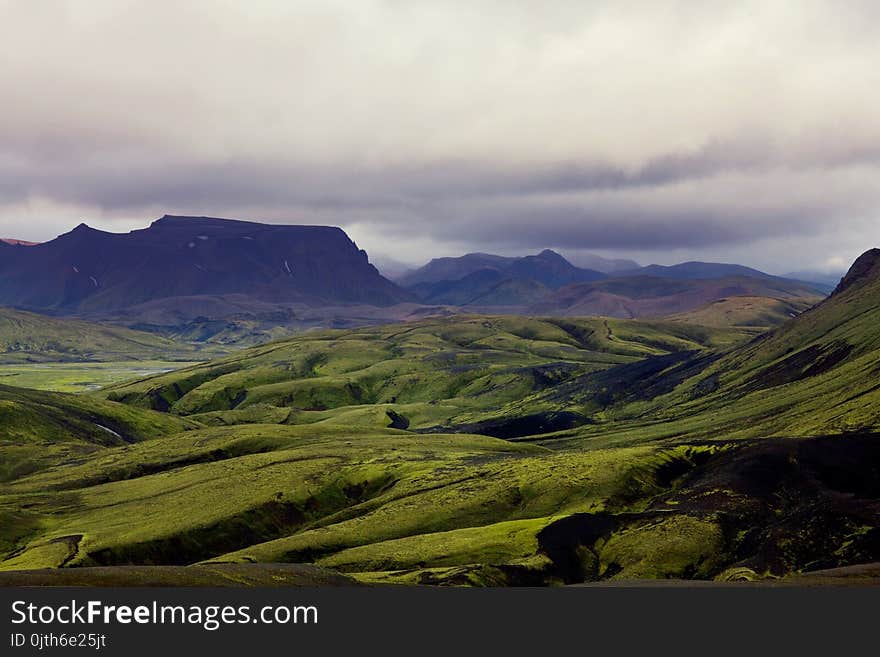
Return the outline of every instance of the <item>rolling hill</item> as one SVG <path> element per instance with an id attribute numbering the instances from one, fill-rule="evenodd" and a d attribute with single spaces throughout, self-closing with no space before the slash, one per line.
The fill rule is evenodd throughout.
<path id="1" fill-rule="evenodd" d="M 643 276 L 629 276 L 567 286 L 531 305 L 527 310 L 528 314 L 563 316 L 605 316 L 623 318 L 660 318 L 693 311 L 712 302 L 733 297 L 755 297 L 811 305 L 821 299 L 822 293 L 809 284 L 782 279 L 739 276 L 719 278 L 678 278 Z"/>
<path id="2" fill-rule="evenodd" d="M 655 264 L 618 272 L 616 276 L 648 276 L 656 278 L 663 278 L 683 280 L 708 279 L 715 279 L 729 277 L 741 277 L 764 278 L 768 279 L 777 278 L 753 268 L 737 264 L 692 261 L 669 266 Z"/>
<path id="3" fill-rule="evenodd" d="M 126 445 L 74 438 L 75 456 L 59 448 L 41 452 L 38 463 L 8 472 L 0 489 L 0 570 L 90 566 L 105 574 L 110 566 L 306 563 L 343 572 L 362 582 L 479 585 L 550 584 L 642 578 L 769 579 L 880 561 L 880 394 L 876 381 L 880 335 L 880 250 L 862 255 L 831 297 L 767 333 L 707 328 L 685 322 L 462 316 L 347 331 L 321 331 L 248 349 L 214 362 L 113 387 L 90 398 L 0 391 L 13 404 L 63 409 L 75 399 L 86 431 L 101 423 L 125 437 L 122 420 L 156 429 Z M 34 453 L 30 435 L 0 442 L 2 454 Z"/>
<path id="4" fill-rule="evenodd" d="M 808 298 L 787 300 L 764 297 L 737 296 L 715 300 L 693 310 L 665 317 L 670 321 L 682 321 L 705 326 L 726 327 L 736 327 L 754 330 L 759 333 L 773 328 L 786 322 L 812 307 L 818 300 Z"/>
<path id="5" fill-rule="evenodd" d="M 96 362 L 146 360 L 195 360 L 216 355 L 217 351 L 186 343 L 173 341 L 153 334 L 81 320 L 56 318 L 12 309 L 0 307 L 0 363 L 81 362 Z"/>

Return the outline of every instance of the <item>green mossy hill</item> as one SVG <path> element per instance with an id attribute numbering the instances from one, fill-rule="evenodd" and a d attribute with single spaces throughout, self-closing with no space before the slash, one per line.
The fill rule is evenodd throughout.
<path id="1" fill-rule="evenodd" d="M 4 386 L 0 386 L 0 482 L 12 480 L 21 475 L 39 470 L 55 463 L 92 454 L 104 448 L 123 445 L 182 431 L 195 425 L 191 422 L 174 417 L 110 402 L 87 396 L 45 392 Z"/>
<path id="2" fill-rule="evenodd" d="M 174 341 L 149 333 L 85 321 L 50 317 L 4 307 L 0 307 L 0 363 L 42 362 L 164 360 L 199 360 L 199 348 L 189 344 Z M 207 351 L 206 357 L 218 353 Z"/>
<path id="3" fill-rule="evenodd" d="M 580 377 L 542 395 L 570 400 L 571 407 L 600 407 L 603 421 L 554 436 L 573 448 L 578 444 L 624 445 L 659 439 L 698 439 L 833 435 L 880 431 L 880 389 L 876 383 L 880 365 L 880 252 L 871 251 L 862 256 L 832 296 L 777 328 L 715 357 L 689 356 L 669 365 L 657 358 Z M 532 403 L 543 403 L 538 395 Z"/>
<path id="4" fill-rule="evenodd" d="M 819 297 L 806 299 L 778 299 L 769 297 L 735 296 L 714 301 L 694 310 L 665 318 L 671 321 L 682 321 L 704 326 L 723 327 L 735 327 L 746 330 L 751 330 L 757 334 L 776 327 L 787 322 L 821 301 Z"/>
<path id="5" fill-rule="evenodd" d="M 414 435 L 392 430 L 372 432 L 320 431 L 305 427 L 253 426 L 199 430 L 122 447 L 110 447 L 90 458 L 72 460 L 5 484 L 0 491 L 0 570 L 16 571 L 58 567 L 181 566 L 199 563 L 260 563 L 309 563 L 346 573 L 364 582 L 479 585 L 514 584 L 540 585 L 639 578 L 758 579 L 876 560 L 880 530 L 876 505 L 880 481 L 861 466 L 880 457 L 877 437 L 750 441 L 556 452 L 481 436 Z"/>
<path id="6" fill-rule="evenodd" d="M 105 389 L 102 394 L 114 401 L 191 417 L 212 424 L 251 422 L 298 424 L 320 422 L 373 427 L 393 426 L 412 430 L 457 427 L 502 417 L 559 411 L 560 404 L 545 403 L 531 407 L 529 400 L 542 391 L 577 376 L 654 356 L 728 346 L 746 338 L 742 332 L 676 323 L 596 319 L 535 319 L 511 317 L 460 316 L 406 324 L 341 331 L 314 332 L 238 352 L 232 356 L 203 365 Z"/>
<path id="7" fill-rule="evenodd" d="M 0 570 L 234 564 L 243 571 L 268 563 L 310 564 L 344 573 L 362 582 L 446 585 L 546 585 L 640 579 L 771 580 L 880 562 L 880 387 L 876 384 L 880 355 L 880 264 L 868 253 L 827 300 L 761 337 L 678 322 L 461 317 L 349 331 L 316 332 L 242 351 L 223 360 L 114 387 L 90 397 L 0 390 L 12 410 L 3 427 L 34 425 L 34 430 L 0 444 L 3 463 L 18 463 L 0 480 Z M 102 425 L 136 440 L 97 440 L 88 423 Z"/>

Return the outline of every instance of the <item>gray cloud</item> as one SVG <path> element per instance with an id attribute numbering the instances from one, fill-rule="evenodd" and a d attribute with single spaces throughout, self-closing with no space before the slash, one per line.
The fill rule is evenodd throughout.
<path id="1" fill-rule="evenodd" d="M 725 253 L 779 269 L 852 256 L 880 240 L 880 118 L 874 110 L 880 100 L 880 16 L 874 2 L 752 2 L 740 3 L 606 2 L 507 3 L 367 2 L 148 3 L 98 1 L 0 4 L 0 24 L 6 26 L 0 85 L 14 92 L 0 108 L 0 232 L 44 240 L 84 219 L 103 228 L 127 230 L 168 211 L 344 226 L 367 248 L 414 262 L 429 255 L 471 248 L 523 251 L 549 247 L 656 255 L 658 260 Z"/>

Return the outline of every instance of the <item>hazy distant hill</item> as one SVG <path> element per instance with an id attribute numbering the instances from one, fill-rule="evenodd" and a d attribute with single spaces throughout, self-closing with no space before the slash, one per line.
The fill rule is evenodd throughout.
<path id="1" fill-rule="evenodd" d="M 808 284 L 770 277 L 730 276 L 719 278 L 677 278 L 648 276 L 630 276 L 588 283 L 566 286 L 531 306 L 528 312 L 535 314 L 576 316 L 599 315 L 624 318 L 647 317 L 663 317 L 696 309 L 708 303 L 731 297 L 762 297 L 785 300 L 804 300 L 813 304 L 821 299 L 821 292 Z"/>
<path id="2" fill-rule="evenodd" d="M 114 310 L 161 298 L 240 293 L 256 299 L 275 302 L 346 303 L 352 302 L 388 305 L 412 299 L 412 295 L 381 276 L 341 228 L 318 226 L 282 226 L 212 218 L 164 216 L 146 229 L 120 234 L 99 231 L 83 225 L 49 242 L 25 248 L 0 243 L 0 304 L 36 310 L 64 312 L 97 312 Z"/>
<path id="3" fill-rule="evenodd" d="M 199 351 L 192 345 L 173 341 L 153 334 L 130 330 L 125 328 L 71 319 L 61 319 L 0 307 L 0 363 L 64 361 L 154 360 L 193 360 L 203 357 L 196 355 Z"/>
<path id="4" fill-rule="evenodd" d="M 593 270 L 576 267 L 554 251 L 546 250 L 537 255 L 515 258 L 479 253 L 468 254 L 459 258 L 439 258 L 400 279 L 423 303 L 452 305 L 461 307 L 547 315 L 611 316 L 624 318 L 661 317 L 690 312 L 706 305 L 736 297 L 748 297 L 754 299 L 751 304 L 734 312 L 731 306 L 742 304 L 728 302 L 724 311 L 717 307 L 702 314 L 716 326 L 724 320 L 758 322 L 755 326 L 773 326 L 789 314 L 784 303 L 794 302 L 794 306 L 802 309 L 815 303 L 831 289 L 823 285 L 777 277 L 746 266 L 720 263 L 689 262 L 671 266 L 653 265 L 606 274 Z M 768 312 L 758 311 L 759 307 L 775 309 Z"/>
<path id="5" fill-rule="evenodd" d="M 692 261 L 669 266 L 659 265 L 654 264 L 630 270 L 617 272 L 616 276 L 648 276 L 660 278 L 681 279 L 705 279 L 720 278 L 728 276 L 743 276 L 763 278 L 771 277 L 770 275 L 753 268 L 737 264 L 717 263 Z"/>
<path id="6" fill-rule="evenodd" d="M 426 265 L 400 278 L 399 283 L 409 287 L 422 283 L 437 283 L 458 280 L 480 270 L 492 270 L 503 274 L 505 278 L 529 278 L 549 287 L 555 288 L 575 282 L 597 280 L 606 277 L 602 272 L 576 267 L 556 252 L 547 249 L 536 255 L 520 257 L 509 257 L 480 253 L 472 253 L 459 257 L 450 257 L 434 259 Z"/>
<path id="7" fill-rule="evenodd" d="M 606 258 L 593 253 L 575 252 L 570 254 L 566 252 L 566 258 L 571 262 L 577 266 L 598 271 L 607 274 L 615 274 L 618 272 L 638 269 L 640 265 L 635 261 L 627 259 L 622 259 Z"/>
<path id="8" fill-rule="evenodd" d="M 548 249 L 536 255 L 521 257 L 507 257 L 473 252 L 457 258 L 441 258 L 433 260 L 423 267 L 400 278 L 398 282 L 410 288 L 424 303 L 460 305 L 523 305 L 533 302 L 551 290 L 573 283 L 598 280 L 606 277 L 604 273 L 574 266 L 558 253 Z M 497 286 L 503 286 L 503 291 L 492 292 Z"/>

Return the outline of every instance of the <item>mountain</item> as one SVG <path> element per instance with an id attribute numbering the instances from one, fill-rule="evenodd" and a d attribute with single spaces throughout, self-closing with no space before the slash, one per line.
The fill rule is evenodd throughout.
<path id="1" fill-rule="evenodd" d="M 616 272 L 614 276 L 625 277 L 636 277 L 645 276 L 683 280 L 716 279 L 730 277 L 743 277 L 799 283 L 810 287 L 824 294 L 830 293 L 839 279 L 831 281 L 821 280 L 795 275 L 777 276 L 746 266 L 735 264 L 692 261 L 669 266 L 654 265 Z"/>
<path id="2" fill-rule="evenodd" d="M 480 253 L 472 253 L 456 258 L 442 258 L 433 260 L 423 267 L 400 278 L 399 282 L 415 293 L 422 302 L 432 304 L 469 305 L 524 305 L 535 301 L 549 291 L 571 283 L 598 280 L 606 276 L 601 272 L 576 267 L 559 254 L 548 249 L 536 255 L 521 257 L 506 257 Z M 503 283 L 504 291 L 494 295 L 491 290 Z"/>
<path id="3" fill-rule="evenodd" d="M 791 303 L 802 308 L 813 304 L 830 291 L 826 286 L 778 277 L 741 265 L 697 262 L 689 262 L 671 266 L 654 265 L 607 274 L 595 270 L 578 268 L 554 251 L 546 250 L 537 255 L 515 258 L 473 252 L 459 258 L 439 258 L 399 280 L 424 303 L 449 305 L 479 309 L 493 309 L 537 315 L 573 316 L 607 316 L 623 318 L 664 317 L 695 311 L 703 306 L 736 297 L 764 298 L 752 304 L 780 307 L 778 302 Z M 716 305 L 711 321 L 715 326 L 720 320 L 758 322 L 757 326 L 769 326 L 770 315 L 749 319 L 747 308 L 733 313 L 730 306 L 739 302 L 728 302 L 726 310 Z M 773 321 L 777 323 L 780 315 L 771 313 Z"/>
<path id="4" fill-rule="evenodd" d="M 566 253 L 566 258 L 575 265 L 579 267 L 595 270 L 607 274 L 615 274 L 620 272 L 638 269 L 640 266 L 637 262 L 627 259 L 612 259 L 603 257 L 596 254 L 584 252 L 573 252 L 571 253 Z"/>
<path id="5" fill-rule="evenodd" d="M 8 245 L 0 246 L 0 304 L 33 310 L 61 313 L 95 313 L 111 311 L 162 298 L 233 294 L 244 294 L 255 299 L 277 302 L 392 304 L 412 299 L 412 295 L 381 276 L 357 247 L 340 228 L 317 226 L 282 226 L 214 218 L 165 216 L 143 229 L 124 234 L 101 232 L 83 224 L 52 241 L 26 248 Z"/>
<path id="6" fill-rule="evenodd" d="M 596 280 L 606 277 L 602 272 L 576 267 L 556 252 L 546 249 L 538 254 L 524 257 L 509 257 L 480 253 L 472 253 L 459 257 L 439 258 L 399 279 L 400 284 L 409 287 L 425 283 L 443 283 L 457 280 L 481 270 L 489 270 L 498 272 L 506 278 L 515 278 L 530 279 L 554 289 L 570 283 Z"/>
<path id="7" fill-rule="evenodd" d="M 408 288 L 426 303 L 433 304 L 486 307 L 491 306 L 518 306 L 539 301 L 551 292 L 551 288 L 528 277 L 509 277 L 504 272 L 491 268 L 482 268 L 456 280 L 444 280 L 432 283 L 420 283 Z"/>
<path id="8" fill-rule="evenodd" d="M 692 261 L 669 266 L 654 264 L 626 271 L 618 271 L 616 276 L 648 276 L 658 278 L 681 279 L 687 280 L 692 279 L 712 279 L 733 276 L 740 276 L 762 278 L 774 278 L 768 274 L 746 266 L 736 264 L 716 263 Z"/>
<path id="9" fill-rule="evenodd" d="M 456 257 L 443 257 L 433 259 L 425 265 L 398 278 L 396 282 L 406 287 L 411 287 L 423 283 L 434 283 L 458 280 L 477 271 L 484 269 L 503 271 L 514 258 L 482 253 L 471 253 Z"/>
<path id="10" fill-rule="evenodd" d="M 598 315 L 627 318 L 648 317 L 663 317 L 694 310 L 706 304 L 731 297 L 762 297 L 779 300 L 803 300 L 811 304 L 821 300 L 822 293 L 809 284 L 770 277 L 730 276 L 719 278 L 682 278 L 634 275 L 563 287 L 528 308 L 529 314 L 572 316 Z"/>

